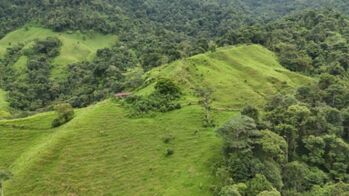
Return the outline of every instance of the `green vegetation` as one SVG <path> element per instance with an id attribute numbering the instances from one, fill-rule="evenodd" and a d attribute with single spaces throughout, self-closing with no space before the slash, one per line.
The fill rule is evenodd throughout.
<path id="1" fill-rule="evenodd" d="M 259 66 L 254 73 L 257 78 L 261 78 L 261 91 L 266 89 L 265 95 L 272 89 L 278 89 L 279 83 L 268 80 L 269 74 L 279 78 L 281 84 L 283 80 L 289 81 L 290 85 L 289 90 L 298 85 L 313 81 L 308 78 L 288 71 L 280 66 L 271 52 L 259 46 L 251 45 L 219 49 L 214 53 L 209 53 L 192 57 L 186 60 L 175 62 L 152 71 L 147 76 L 147 81 L 153 81 L 134 94 L 148 95 L 155 92 L 178 97 L 179 89 L 181 93 L 180 101 L 182 108 L 170 112 L 160 113 L 155 112 L 152 116 L 129 118 L 129 110 L 115 101 L 110 100 L 82 109 L 76 110 L 74 119 L 55 129 L 51 129 L 51 122 L 58 117 L 54 112 L 41 114 L 22 119 L 0 121 L 1 140 L 0 167 L 11 171 L 15 176 L 5 184 L 5 189 L 8 195 L 15 195 L 27 193 L 36 194 L 86 194 L 93 192 L 100 194 L 117 193 L 131 195 L 141 192 L 148 195 L 156 194 L 175 195 L 181 194 L 194 195 L 210 195 L 216 179 L 212 174 L 213 170 L 212 165 L 220 159 L 220 149 L 221 141 L 212 128 L 203 126 L 203 118 L 206 112 L 199 102 L 195 88 L 180 82 L 183 77 L 189 78 L 189 74 L 198 82 L 207 76 L 199 76 L 207 70 L 218 72 L 226 79 L 225 83 L 232 87 L 246 82 L 233 83 L 239 80 L 231 80 L 230 74 L 236 72 L 237 77 L 250 67 L 241 59 L 235 64 L 228 66 L 229 59 L 240 59 L 236 56 L 251 56 L 251 60 L 246 62 L 252 62 Z M 225 99 L 216 99 L 211 112 L 212 118 L 216 124 L 221 124 L 235 113 L 228 109 L 222 110 L 216 106 L 234 105 L 236 109 L 245 102 L 232 99 L 228 100 L 228 93 Z M 221 70 L 212 64 L 201 64 L 208 59 L 213 62 L 217 61 L 226 67 Z M 175 68 L 185 71 L 186 75 L 168 71 Z M 225 86 L 217 85 L 214 92 L 226 90 Z M 191 66 L 199 68 L 187 71 L 188 64 L 182 62 L 192 62 Z M 214 84 L 214 79 L 210 78 L 208 84 Z M 156 85 L 156 81 L 165 78 L 170 80 L 162 80 Z M 248 93 L 239 95 L 247 97 Z M 274 62 L 268 66 L 266 62 Z M 266 102 L 259 99 L 259 103 Z"/>
<path id="2" fill-rule="evenodd" d="M 180 109 L 181 105 L 175 102 L 181 97 L 181 93 L 179 88 L 172 81 L 168 79 L 159 79 L 156 83 L 154 88 L 155 88 L 154 92 L 147 96 L 146 97 L 142 96 L 133 96 L 127 97 L 124 103 L 131 109 L 134 116 L 139 116 L 143 114 L 147 114 L 151 112 L 168 112 L 176 109 Z"/>
<path id="3" fill-rule="evenodd" d="M 8 110 L 9 108 L 7 100 L 7 93 L 4 91 L 0 89 L 0 118 L 7 117 L 9 116 Z"/>
<path id="4" fill-rule="evenodd" d="M 218 130 L 224 141 L 224 157 L 222 165 L 219 169 L 228 172 L 223 178 L 222 192 L 243 182 L 246 186 L 246 190 L 234 190 L 241 194 L 256 195 L 263 191 L 269 191 L 274 188 L 285 195 L 317 195 L 336 194 L 333 190 L 326 190 L 329 186 L 348 187 L 349 177 L 348 170 L 349 166 L 348 121 L 348 93 L 345 89 L 344 83 L 337 77 L 326 74 L 321 76 L 317 84 L 299 88 L 294 96 L 290 95 L 275 95 L 264 107 L 263 113 L 260 117 L 258 110 L 249 106 L 242 111 L 243 115 L 232 118 Z M 338 190 L 337 194 L 341 195 L 348 192 L 345 187 L 343 190 Z M 259 182 L 255 182 L 257 177 Z"/>
<path id="5" fill-rule="evenodd" d="M 0 171 L 0 184 L 1 196 L 4 196 L 4 192 L 3 183 L 11 178 L 11 174 L 8 172 L 4 171 Z"/>
<path id="6" fill-rule="evenodd" d="M 0 91 L 0 110 L 4 110 L 7 109 L 8 105 L 6 101 L 6 96 L 7 96 L 5 91 L 1 90 Z"/>
<path id="7" fill-rule="evenodd" d="M 349 66 L 348 57 L 348 51 L 349 45 L 348 43 L 349 37 L 347 33 L 349 30 L 349 18 L 346 16 L 331 10 L 310 10 L 285 17 L 275 21 L 271 22 L 264 26 L 260 25 L 251 26 L 236 30 L 230 32 L 221 38 L 220 44 L 254 43 L 264 45 L 268 48 L 277 53 L 281 64 L 290 70 L 313 75 L 323 73 L 327 73 L 341 77 L 348 77 L 347 71 Z"/>
<path id="8" fill-rule="evenodd" d="M 213 99 L 213 107 L 220 110 L 238 110 L 245 105 L 251 103 L 261 106 L 265 103 L 265 99 L 277 92 L 285 92 L 302 84 L 312 84 L 312 79 L 289 71 L 282 67 L 278 62 L 276 57 L 273 53 L 261 46 L 257 45 L 240 45 L 242 46 L 220 48 L 215 52 L 202 54 L 154 69 L 145 75 L 145 82 L 148 86 L 140 91 L 141 94 L 148 94 L 153 91 L 154 81 L 158 78 L 168 78 L 176 82 L 177 85 L 181 87 L 186 95 L 191 95 L 191 97 L 195 97 L 197 89 L 210 87 L 213 91 L 212 95 Z M 192 103 L 198 102 L 195 98 Z"/>
<path id="9" fill-rule="evenodd" d="M 11 147 L 5 147 L 13 143 L 25 145 L 30 142 L 35 145 L 25 147 L 24 153 L 22 148 L 12 149 L 11 157 L 17 153 L 18 158 L 9 165 L 14 175 L 13 179 L 4 185 L 8 195 L 14 195 L 27 193 L 36 194 L 87 194 L 92 191 L 100 194 L 117 193 L 130 195 L 138 193 L 151 194 L 159 193 L 176 195 L 184 192 L 190 195 L 209 194 L 209 185 L 213 182 L 213 178 L 210 174 L 210 160 L 215 158 L 219 153 L 219 141 L 213 130 L 201 128 L 201 111 L 199 107 L 193 106 L 152 118 L 132 119 L 126 117 L 127 111 L 123 109 L 117 104 L 107 101 L 85 109 L 79 110 L 75 118 L 67 124 L 54 131 L 47 130 L 40 135 L 36 131 L 18 130 L 12 134 L 23 134 L 23 137 L 15 137 L 5 130 L 1 129 L 2 140 L 7 142 L 1 143 L 2 152 Z M 169 133 L 173 134 L 177 138 L 169 144 L 163 143 L 162 136 Z M 8 154 L 1 153 L 1 166 L 7 166 Z M 167 158 L 164 153 L 170 147 L 176 152 Z M 24 134 L 31 134 L 31 136 L 24 137 Z M 18 184 L 25 184 L 18 189 Z M 193 134 L 196 130 L 200 130 L 197 134 Z"/>
<path id="10" fill-rule="evenodd" d="M 0 0 L 0 184 L 1 194 L 16 195 L 188 195 L 248 196 L 283 195 L 335 196 L 349 194 L 349 73 L 349 4 L 347 0 L 309 0 L 305 1 L 283 0 L 126 0 L 120 1 L 96 0 Z"/>
<path id="11" fill-rule="evenodd" d="M 52 121 L 52 127 L 58 127 L 68 122 L 74 118 L 74 110 L 70 104 L 59 104 L 55 106 L 54 109 L 56 112 L 58 117 Z"/>
<path id="12" fill-rule="evenodd" d="M 94 33 L 90 34 L 68 33 L 55 33 L 49 30 L 40 28 L 24 28 L 11 33 L 0 40 L 1 46 L 4 51 L 1 67 L 5 74 L 0 79 L 3 88 L 9 91 L 9 98 L 10 106 L 16 109 L 33 111 L 50 105 L 52 101 L 59 99 L 71 90 L 67 87 L 74 84 L 70 79 L 81 79 L 76 72 L 72 71 L 73 63 L 77 63 L 83 61 L 91 61 L 95 59 L 97 51 L 101 48 L 110 47 L 116 43 L 115 36 L 111 36 Z M 94 70 L 88 70 L 90 73 Z M 65 101 L 68 98 L 64 97 Z"/>
<path id="13" fill-rule="evenodd" d="M 62 77 L 60 75 L 65 73 L 67 69 L 66 65 L 83 61 L 91 61 L 95 56 L 98 49 L 110 47 L 115 44 L 117 40 L 116 36 L 108 35 L 104 35 L 96 33 L 89 33 L 85 34 L 76 32 L 69 33 L 65 32 L 58 33 L 48 29 L 37 27 L 28 27 L 19 29 L 8 34 L 0 40 L 0 58 L 6 54 L 7 48 L 15 46 L 23 43 L 23 48 L 29 48 L 33 45 L 34 41 L 39 39 L 41 40 L 45 39 L 49 37 L 54 37 L 59 39 L 62 43 L 60 53 L 53 61 L 54 66 L 52 72 L 52 78 L 60 79 Z M 21 70 L 25 69 L 26 59 L 25 61 L 25 56 L 21 56 L 14 66 L 17 69 Z"/>

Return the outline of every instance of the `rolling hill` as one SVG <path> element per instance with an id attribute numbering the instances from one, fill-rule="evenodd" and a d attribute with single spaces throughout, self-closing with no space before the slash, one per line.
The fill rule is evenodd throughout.
<path id="1" fill-rule="evenodd" d="M 195 56 L 162 66 L 149 72 L 144 76 L 146 83 L 134 93 L 142 95 L 152 92 L 156 80 L 160 78 L 169 78 L 178 84 L 183 92 L 182 109 L 141 118 L 129 118 L 128 111 L 118 101 L 110 99 L 89 107 L 76 110 L 76 118 L 59 128 L 51 129 L 50 125 L 55 115 L 54 113 L 44 113 L 22 119 L 0 121 L 0 168 L 9 169 L 15 176 L 5 184 L 6 195 L 166 195 L 210 195 L 216 181 L 212 166 L 220 157 L 221 142 L 214 129 L 202 127 L 203 110 L 198 104 L 194 93 L 196 88 L 206 86 L 214 90 L 213 116 L 218 126 L 235 114 L 245 104 L 261 105 L 271 95 L 279 91 L 289 91 L 300 85 L 313 82 L 310 78 L 288 71 L 281 66 L 273 53 L 258 45 L 243 45 L 234 47 L 221 48 L 216 51 Z M 170 134 L 175 138 L 167 145 L 162 139 Z M 175 151 L 172 156 L 164 156 L 169 147 Z"/>

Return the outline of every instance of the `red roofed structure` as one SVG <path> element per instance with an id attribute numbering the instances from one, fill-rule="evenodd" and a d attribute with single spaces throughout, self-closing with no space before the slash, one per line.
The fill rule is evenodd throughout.
<path id="1" fill-rule="evenodd" d="M 129 92 L 120 92 L 122 93 L 118 93 L 114 95 L 115 97 L 120 98 L 125 98 L 133 94 Z"/>

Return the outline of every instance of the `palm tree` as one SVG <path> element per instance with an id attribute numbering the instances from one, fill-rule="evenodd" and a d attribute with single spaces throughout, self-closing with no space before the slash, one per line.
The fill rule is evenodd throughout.
<path id="1" fill-rule="evenodd" d="M 8 180 L 12 177 L 12 174 L 8 171 L 0 171 L 0 186 L 1 192 L 0 196 L 4 196 L 4 190 L 3 183 Z"/>

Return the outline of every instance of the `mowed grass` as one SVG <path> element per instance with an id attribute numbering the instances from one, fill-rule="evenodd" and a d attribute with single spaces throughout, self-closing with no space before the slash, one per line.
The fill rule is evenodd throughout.
<path id="1" fill-rule="evenodd" d="M 298 86 L 311 83 L 313 80 L 300 74 L 294 73 L 287 70 L 280 65 L 274 53 L 259 45 L 243 45 L 234 47 L 220 48 L 215 52 L 202 54 L 186 59 L 178 61 L 151 71 L 146 77 L 148 81 L 153 83 L 158 78 L 169 78 L 176 81 L 184 89 L 187 95 L 193 95 L 196 89 L 204 87 L 210 87 L 213 91 L 214 105 L 216 109 L 229 110 L 238 110 L 243 106 L 249 104 L 260 106 L 264 103 L 267 98 L 276 93 L 292 90 Z M 150 85 L 142 91 L 147 92 L 151 91 L 152 85 Z"/>
<path id="2" fill-rule="evenodd" d="M 30 195 L 210 195 L 210 186 L 214 181 L 214 176 L 211 172 L 212 163 L 220 156 L 220 141 L 213 129 L 202 128 L 202 112 L 200 107 L 194 106 L 187 106 L 180 110 L 158 115 L 152 118 L 131 119 L 127 117 L 127 111 L 114 102 L 109 100 L 79 111 L 75 119 L 59 129 L 43 131 L 30 131 L 22 130 L 14 131 L 13 135 L 7 135 L 11 130 L 2 130 L 0 135 L 5 151 L 9 148 L 6 144 L 14 144 L 22 142 L 27 149 L 24 153 L 20 147 L 16 153 L 18 157 L 9 167 L 14 174 L 14 178 L 5 185 L 6 195 L 24 195 L 30 193 Z M 12 154 L 0 160 L 2 167 L 9 165 L 8 161 L 14 159 Z M 170 134 L 176 138 L 168 144 L 163 142 L 163 137 Z M 166 157 L 165 152 L 167 148 L 171 148 L 175 151 L 172 156 Z M 25 138 L 15 138 L 18 133 L 31 134 Z M 37 144 L 29 146 L 31 142 Z M 40 116 L 45 119 L 44 115 Z"/>
<path id="3" fill-rule="evenodd" d="M 217 52 L 199 55 L 163 66 L 146 74 L 146 85 L 134 93 L 143 94 L 149 94 L 153 89 L 156 79 L 163 77 L 172 79 L 178 84 L 183 92 L 182 109 L 166 113 L 160 113 L 150 117 L 138 118 L 129 118 L 127 110 L 113 100 L 107 100 L 92 106 L 76 111 L 76 116 L 72 121 L 57 129 L 50 129 L 51 122 L 55 118 L 55 113 L 45 113 L 22 119 L 0 121 L 0 168 L 8 168 L 15 176 L 9 181 L 5 183 L 5 191 L 7 195 L 174 195 L 212 195 L 211 187 L 216 181 L 212 168 L 221 155 L 221 140 L 217 135 L 214 128 L 202 128 L 203 110 L 197 103 L 194 91 L 199 87 L 208 86 L 214 90 L 213 118 L 218 126 L 237 113 L 239 109 L 246 104 L 259 105 L 265 102 L 266 98 L 277 91 L 291 91 L 297 86 L 312 82 L 310 78 L 287 71 L 279 65 L 274 54 L 260 46 L 252 45 L 217 49 Z M 170 134 L 174 136 L 174 140 L 167 144 L 163 142 L 163 137 Z M 174 154 L 168 157 L 164 154 L 168 148 L 174 149 Z"/>
<path id="4" fill-rule="evenodd" d="M 44 39 L 48 37 L 55 37 L 61 40 L 62 44 L 60 55 L 54 59 L 54 67 L 52 71 L 52 78 L 59 78 L 63 77 L 66 70 L 66 65 L 78 62 L 84 61 L 88 61 L 92 60 L 95 56 L 97 50 L 103 48 L 110 47 L 117 42 L 117 37 L 113 35 L 104 35 L 97 33 L 91 33 L 85 34 L 78 32 L 70 32 L 58 33 L 48 29 L 37 27 L 29 27 L 25 28 L 22 28 L 7 34 L 4 38 L 0 40 L 0 58 L 6 54 L 6 49 L 12 46 L 16 45 L 20 43 L 24 44 L 26 48 L 30 47 L 35 39 Z M 15 68 L 22 71 L 26 65 L 26 59 L 20 57 L 19 62 L 15 63 Z"/>

